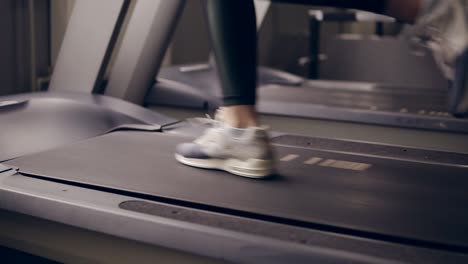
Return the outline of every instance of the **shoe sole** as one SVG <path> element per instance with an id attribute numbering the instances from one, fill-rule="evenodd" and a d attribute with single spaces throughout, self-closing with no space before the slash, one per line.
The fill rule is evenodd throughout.
<path id="1" fill-rule="evenodd" d="M 183 164 L 193 167 L 201 168 L 206 169 L 214 169 L 223 170 L 228 172 L 232 174 L 244 177 L 257 179 L 266 178 L 273 174 L 273 162 L 268 160 L 252 159 L 245 161 L 240 160 L 236 159 L 197 159 L 187 158 L 182 156 L 176 153 L 175 155 L 176 160 Z"/>

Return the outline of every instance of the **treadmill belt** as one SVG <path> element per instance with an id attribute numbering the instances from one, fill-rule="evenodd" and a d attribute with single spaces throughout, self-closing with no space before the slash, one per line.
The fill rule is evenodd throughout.
<path id="1" fill-rule="evenodd" d="M 447 111 L 448 96 L 446 92 L 442 90 L 392 87 L 379 85 L 339 82 L 319 81 L 308 81 L 301 86 L 295 87 L 287 87 L 279 85 L 267 85 L 259 88 L 259 99 L 258 108 L 260 113 L 330 120 L 386 125 L 409 128 L 414 128 L 463 133 L 468 132 L 468 121 L 464 119 L 458 119 L 451 116 Z"/>
<path id="2" fill-rule="evenodd" d="M 162 197 L 278 218 L 291 220 L 291 224 L 300 223 L 304 226 L 323 225 L 440 244 L 449 247 L 468 249 L 468 213 L 465 206 L 468 202 L 468 170 L 466 166 L 448 165 L 434 165 L 408 161 L 324 151 L 298 147 L 276 146 L 279 160 L 278 176 L 269 180 L 251 180 L 216 171 L 191 168 L 177 163 L 173 156 L 175 146 L 186 139 L 172 135 L 143 132 L 115 132 L 58 149 L 12 160 L 8 164 L 19 168 L 21 173 L 42 176 L 158 197 Z"/>
<path id="3" fill-rule="evenodd" d="M 311 81 L 300 87 L 287 87 L 276 85 L 267 86 L 259 88 L 261 100 L 322 105 L 332 107 L 391 112 L 400 112 L 443 117 L 451 117 L 446 111 L 447 101 L 447 92 L 440 90 L 390 87 L 382 86 L 371 86 L 359 88 L 352 86 L 352 83 L 347 86 L 345 82 L 332 82 L 330 83 L 322 81 Z"/>

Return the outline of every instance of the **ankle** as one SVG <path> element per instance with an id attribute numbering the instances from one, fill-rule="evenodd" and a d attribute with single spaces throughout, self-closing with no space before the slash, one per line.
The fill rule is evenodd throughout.
<path id="1" fill-rule="evenodd" d="M 259 125 L 258 119 L 256 111 L 255 106 L 251 105 L 236 105 L 232 106 L 224 106 L 221 110 L 223 116 L 223 120 L 230 126 L 236 128 L 242 128 L 255 127 Z"/>

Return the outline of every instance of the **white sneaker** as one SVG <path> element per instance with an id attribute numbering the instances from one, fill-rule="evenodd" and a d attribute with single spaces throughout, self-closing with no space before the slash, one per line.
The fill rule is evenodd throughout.
<path id="1" fill-rule="evenodd" d="M 226 171 L 236 175 L 252 178 L 264 178 L 273 174 L 274 170 L 274 158 L 273 151 L 270 145 L 267 129 L 262 127 L 253 127 L 245 129 L 239 129 L 228 126 L 223 120 L 222 115 L 218 113 L 215 119 L 210 122 L 213 126 L 207 129 L 202 136 L 191 143 L 184 143 L 177 146 L 175 157 L 179 162 L 190 166 L 207 169 L 217 169 Z"/>
<path id="2" fill-rule="evenodd" d="M 415 29 L 415 40 L 419 43 L 430 48 L 433 52 L 434 57 L 443 72 L 447 78 L 453 81 L 449 96 L 449 111 L 457 116 L 465 116 L 468 112 L 468 66 L 468 0 L 425 0 L 423 9 L 417 21 Z"/>

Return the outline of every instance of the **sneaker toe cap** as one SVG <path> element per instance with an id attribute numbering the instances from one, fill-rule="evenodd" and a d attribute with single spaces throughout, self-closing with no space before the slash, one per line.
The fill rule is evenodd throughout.
<path id="1" fill-rule="evenodd" d="M 202 159 L 206 159 L 211 158 L 201 149 L 203 148 L 199 145 L 194 143 L 185 143 L 178 145 L 176 149 L 176 154 L 180 155 L 186 158 Z"/>

